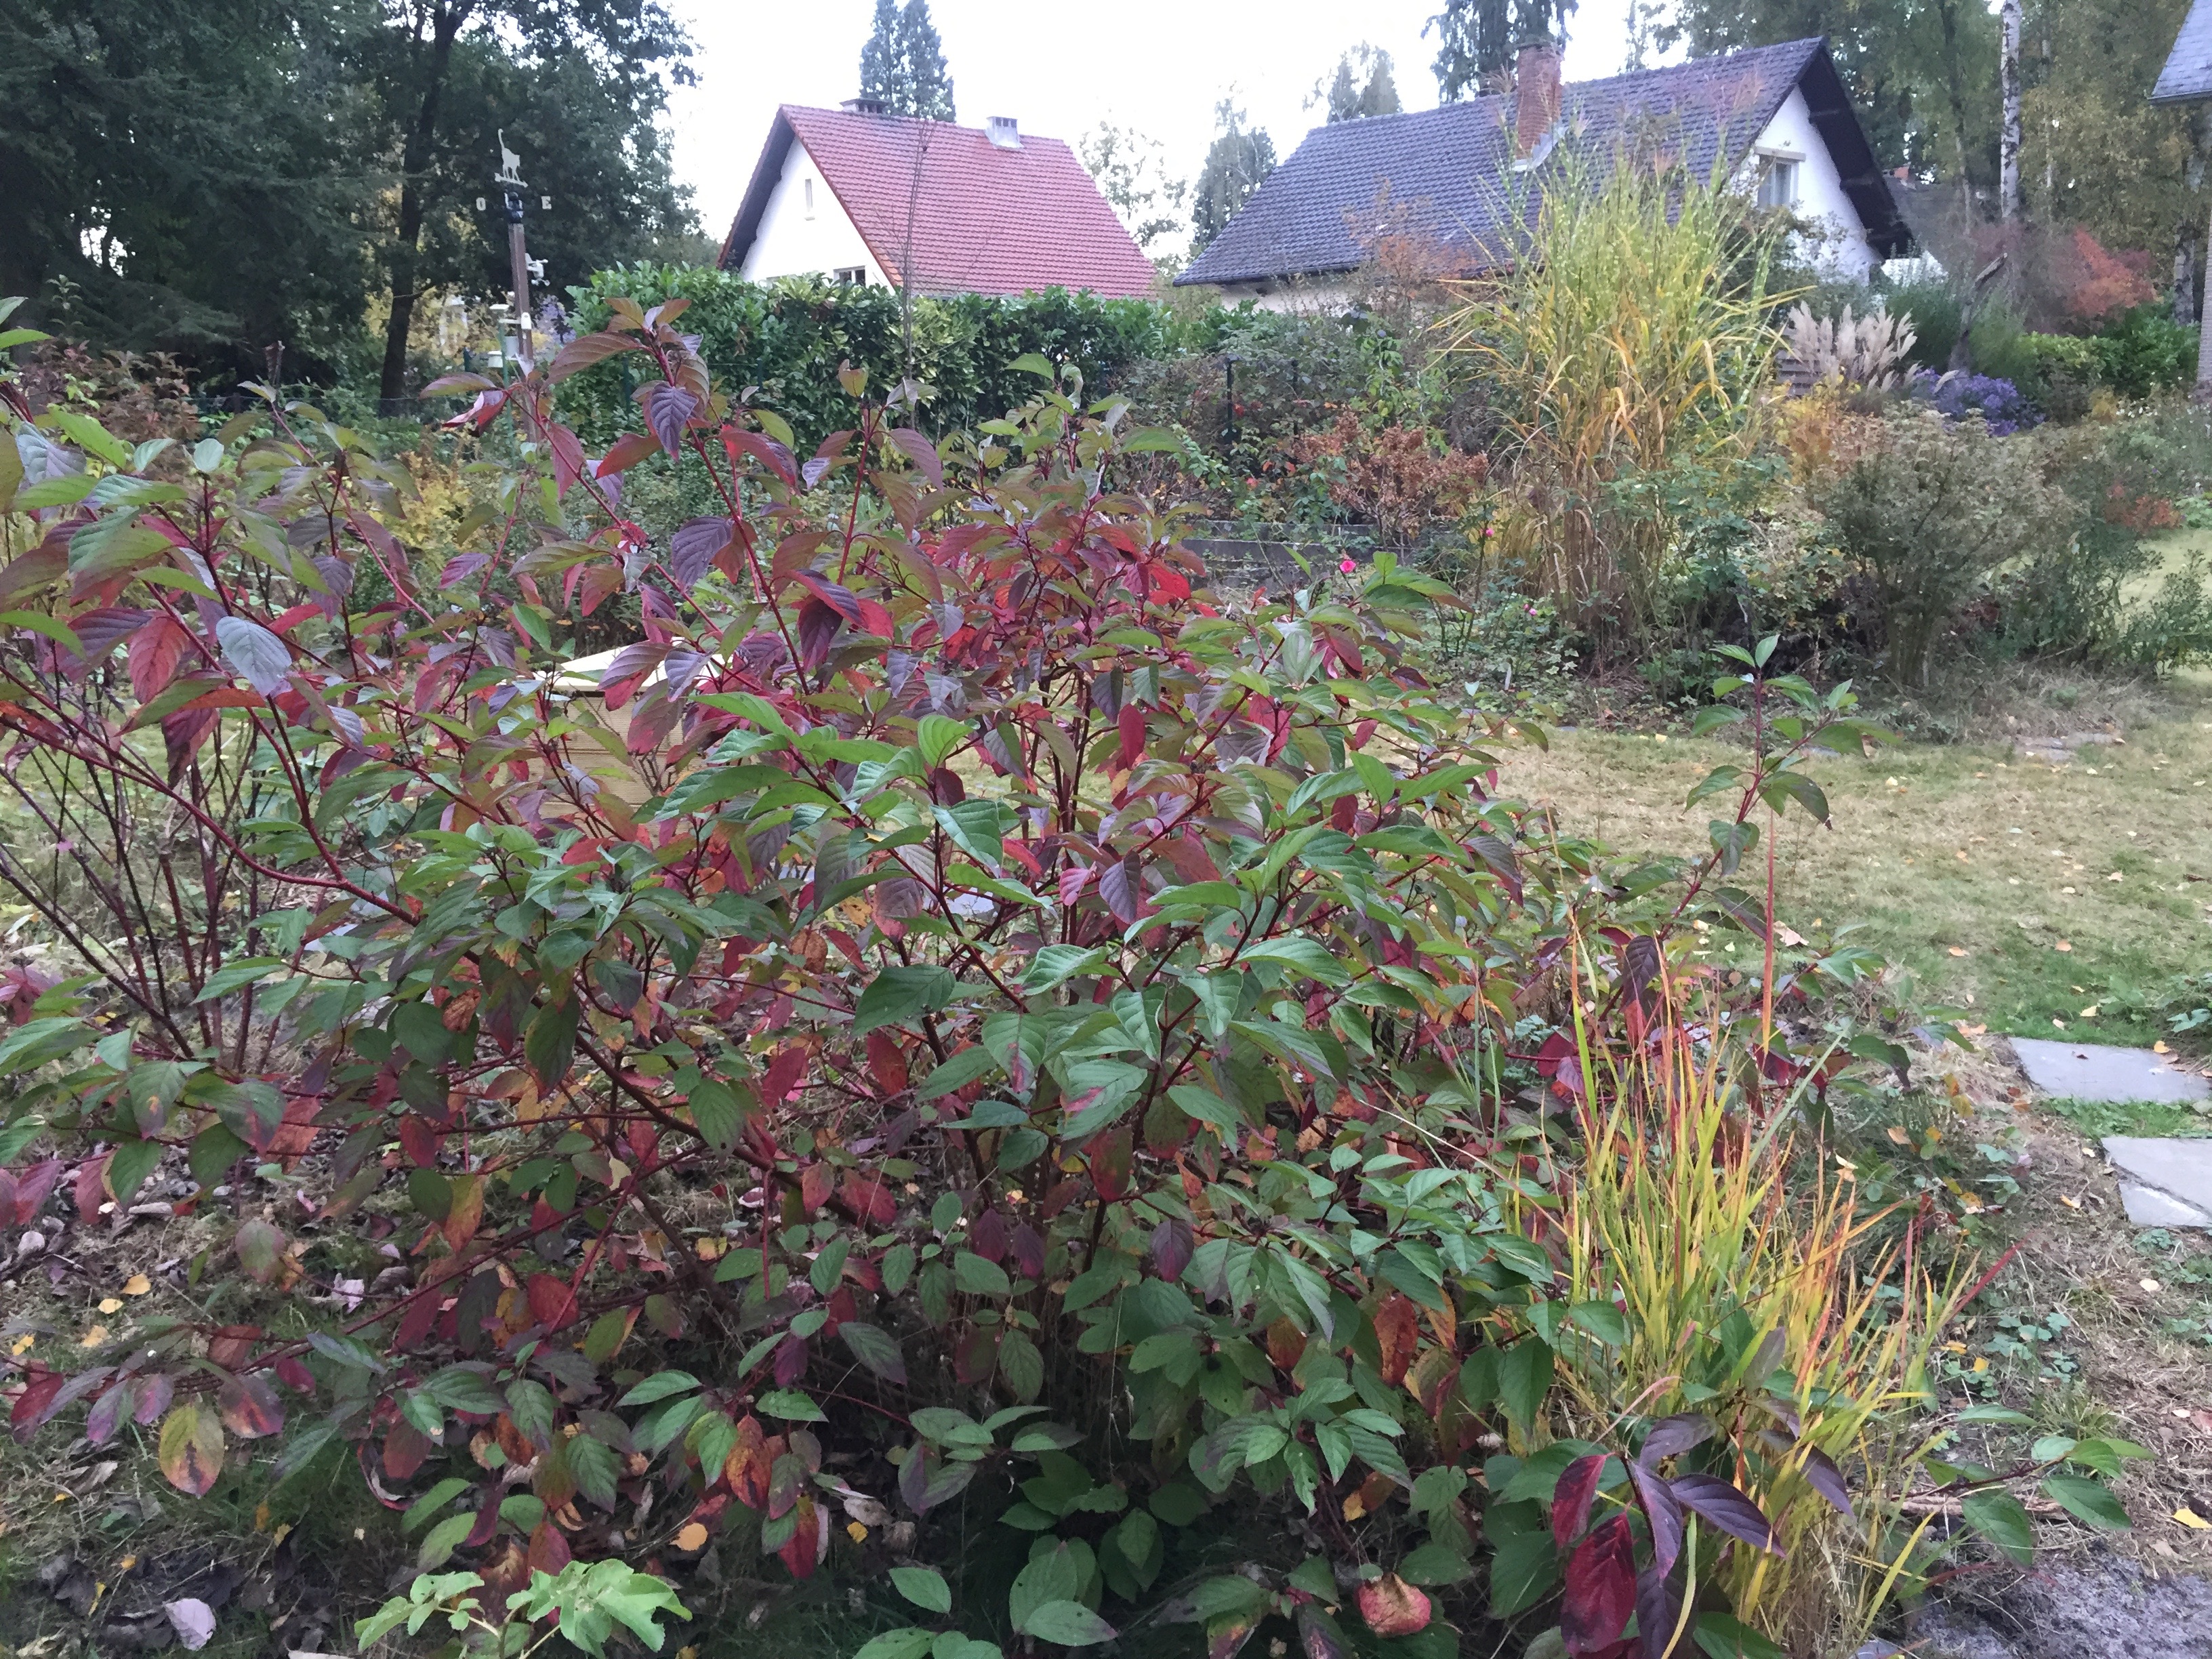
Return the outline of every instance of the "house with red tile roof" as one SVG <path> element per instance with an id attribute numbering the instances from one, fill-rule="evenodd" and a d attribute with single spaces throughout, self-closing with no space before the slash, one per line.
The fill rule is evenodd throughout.
<path id="1" fill-rule="evenodd" d="M 903 287 L 920 294 L 1018 294 L 1055 287 L 1119 298 L 1150 293 L 1156 272 L 1066 143 L 1022 133 L 1013 119 L 994 117 L 984 130 L 888 114 L 858 99 L 838 110 L 781 106 L 717 264 L 757 281 L 817 272 L 846 283 Z"/>

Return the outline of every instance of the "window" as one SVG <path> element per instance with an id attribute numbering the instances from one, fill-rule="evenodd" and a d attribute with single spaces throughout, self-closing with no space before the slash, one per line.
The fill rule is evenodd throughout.
<path id="1" fill-rule="evenodd" d="M 803 198 L 804 216 L 811 220 L 815 216 L 814 197 L 814 181 L 810 175 L 803 179 Z"/>
<path id="2" fill-rule="evenodd" d="M 1765 160 L 1756 194 L 1757 205 L 1763 209 L 1791 209 L 1796 204 L 1799 162 L 1793 159 L 1770 157 Z"/>
<path id="3" fill-rule="evenodd" d="M 836 269 L 834 273 L 835 281 L 841 286 L 866 286 L 866 267 L 844 267 Z"/>

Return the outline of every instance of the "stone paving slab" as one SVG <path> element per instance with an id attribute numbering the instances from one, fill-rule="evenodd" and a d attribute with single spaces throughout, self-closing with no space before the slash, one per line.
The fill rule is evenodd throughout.
<path id="1" fill-rule="evenodd" d="M 2105 1152 L 2121 1178 L 2122 1198 L 2129 1220 L 2140 1226 L 2212 1228 L 2212 1141 L 2111 1135 L 2103 1140 Z"/>
<path id="2" fill-rule="evenodd" d="M 2049 1097 L 2109 1103 L 2185 1103 L 2212 1097 L 2212 1080 L 2171 1064 L 2169 1058 L 2146 1049 L 2016 1037 L 2010 1040 L 2015 1054 L 2033 1085 Z"/>

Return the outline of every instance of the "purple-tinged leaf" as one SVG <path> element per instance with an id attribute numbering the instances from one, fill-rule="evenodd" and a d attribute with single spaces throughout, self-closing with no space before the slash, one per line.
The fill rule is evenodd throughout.
<path id="1" fill-rule="evenodd" d="M 264 627 L 240 617 L 228 616 L 217 620 L 215 631 L 224 659 L 263 695 L 272 695 L 285 689 L 289 680 L 292 655 L 283 641 Z"/>
<path id="2" fill-rule="evenodd" d="M 1585 1529 L 1607 1460 L 1606 1453 L 1588 1454 L 1573 1461 L 1560 1475 L 1554 1490 L 1551 1520 L 1555 1545 L 1564 1554 Z"/>
<path id="3" fill-rule="evenodd" d="M 1856 1518 L 1844 1475 L 1838 1468 L 1826 1455 L 1815 1449 L 1808 1451 L 1802 1471 L 1807 1482 L 1835 1508 L 1847 1517 Z"/>
<path id="4" fill-rule="evenodd" d="M 678 454 L 685 428 L 702 406 L 697 395 L 684 386 L 661 382 L 647 388 L 641 403 L 646 422 L 671 458 Z"/>
<path id="5" fill-rule="evenodd" d="M 860 601 L 849 589 L 809 571 L 803 571 L 797 574 L 797 580 L 817 598 L 832 607 L 848 623 L 857 624 L 860 619 Z"/>
<path id="6" fill-rule="evenodd" d="M 1671 1484 L 1675 1495 L 1686 1508 L 1717 1528 L 1741 1540 L 1779 1556 L 1785 1553 L 1774 1538 L 1770 1522 L 1748 1496 L 1728 1482 L 1710 1475 L 1692 1474 L 1676 1476 Z"/>
<path id="7" fill-rule="evenodd" d="M 1639 1452 L 1638 1461 L 1650 1468 L 1663 1459 L 1686 1451 L 1711 1438 L 1716 1431 L 1712 1419 L 1700 1413 L 1686 1413 L 1662 1419 L 1652 1425 Z"/>
<path id="8" fill-rule="evenodd" d="M 890 441 L 904 453 L 933 486 L 942 484 L 944 477 L 943 464 L 934 444 L 924 434 L 911 428 L 893 428 L 886 434 Z"/>
<path id="9" fill-rule="evenodd" d="M 1162 1278 L 1172 1281 L 1179 1279 L 1194 1254 L 1194 1235 L 1188 1222 L 1178 1217 L 1169 1217 L 1154 1229 L 1150 1239 L 1150 1249 L 1155 1267 Z"/>
<path id="10" fill-rule="evenodd" d="M 818 456 L 805 461 L 801 469 L 801 476 L 805 487 L 811 489 L 819 483 L 822 478 L 828 473 L 834 463 L 831 459 Z"/>
<path id="11" fill-rule="evenodd" d="M 126 1379 L 118 1382 L 95 1402 L 88 1413 L 85 1433 L 87 1441 L 94 1446 L 105 1445 L 128 1417 L 136 1393 L 135 1380 Z"/>
<path id="12" fill-rule="evenodd" d="M 671 537 L 670 564 L 679 589 L 688 594 L 732 538 L 732 522 L 727 516 L 695 518 L 677 528 Z"/>
<path id="13" fill-rule="evenodd" d="M 641 349 L 643 343 L 629 336 L 602 331 L 584 335 L 567 343 L 556 356 L 547 374 L 548 384 L 556 384 L 579 371 L 618 354 Z"/>
<path id="14" fill-rule="evenodd" d="M 1680 1554 L 1685 1532 L 1681 1507 L 1668 1481 L 1640 1461 L 1629 1466 L 1630 1477 L 1650 1530 L 1656 1570 L 1662 1575 L 1669 1571 Z"/>
<path id="15" fill-rule="evenodd" d="M 1104 867 L 1099 878 L 1100 890 L 1115 918 L 1126 927 L 1133 925 L 1144 913 L 1140 864 L 1133 854 Z"/>
<path id="16" fill-rule="evenodd" d="M 726 449 L 733 462 L 740 453 L 750 455 L 765 465 L 788 487 L 798 488 L 800 477 L 795 459 L 788 447 L 763 433 L 725 428 L 722 435 Z"/>
<path id="17" fill-rule="evenodd" d="M 800 606 L 796 629 L 802 666 L 811 669 L 819 666 L 826 659 L 836 636 L 844 625 L 844 618 L 829 605 L 811 597 Z"/>
<path id="18" fill-rule="evenodd" d="M 1669 1656 L 1693 1650 L 1677 1642 L 1677 1626 L 1681 1625 L 1681 1591 L 1665 1571 L 1649 1566 L 1638 1573 L 1636 1583 L 1636 1608 L 1643 1659 L 1669 1659 Z"/>

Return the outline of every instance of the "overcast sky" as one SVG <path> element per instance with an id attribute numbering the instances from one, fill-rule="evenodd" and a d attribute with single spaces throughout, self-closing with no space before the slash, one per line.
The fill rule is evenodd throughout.
<path id="1" fill-rule="evenodd" d="M 1194 176 L 1212 132 L 1216 103 L 1232 94 L 1286 156 L 1321 112 L 1304 106 L 1344 51 L 1364 41 L 1390 52 L 1405 108 L 1433 107 L 1435 40 L 1422 33 L 1440 0 L 1369 0 L 1355 7 L 1313 0 L 1115 0 L 1111 4 L 1006 3 L 1006 0 L 931 0 L 963 124 L 979 126 L 988 115 L 1012 115 L 1025 131 L 1073 141 L 1103 119 L 1133 127 L 1162 141 L 1173 171 Z M 692 187 L 703 229 L 718 239 L 727 228 L 779 102 L 832 106 L 856 91 L 858 56 L 873 12 L 872 0 L 671 0 L 695 33 L 699 85 L 676 90 L 672 105 L 678 178 Z M 1584 0 L 1571 24 L 1566 77 L 1581 80 L 1616 72 L 1623 63 L 1627 0 Z"/>

